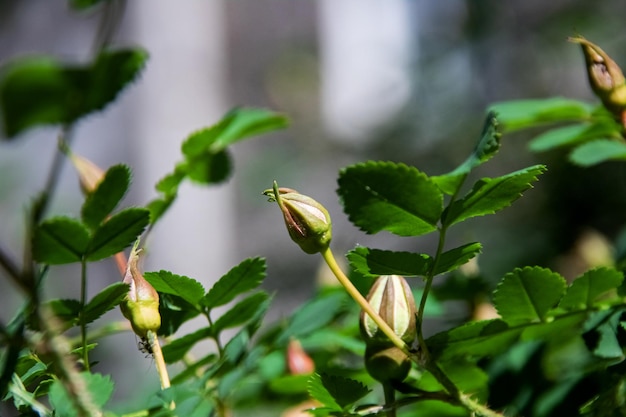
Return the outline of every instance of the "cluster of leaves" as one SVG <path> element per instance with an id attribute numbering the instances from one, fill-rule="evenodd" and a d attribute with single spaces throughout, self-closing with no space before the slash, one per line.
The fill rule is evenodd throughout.
<path id="1" fill-rule="evenodd" d="M 577 100 L 561 98 L 550 98 L 546 99 L 533 99 L 512 101 L 492 104 L 491 109 L 497 113 L 507 133 L 548 125 L 553 125 L 550 129 L 534 137 L 529 144 L 530 151 L 543 152 L 559 148 L 570 149 L 569 159 L 572 163 L 585 167 L 591 166 L 612 160 L 626 160 L 626 143 L 624 143 L 624 127 L 602 106 L 596 106 Z"/>
<path id="2" fill-rule="evenodd" d="M 590 270 L 568 285 L 562 275 L 544 268 L 528 267 L 515 270 L 504 276 L 494 292 L 493 302 L 500 316 L 496 319 L 470 322 L 429 337 L 420 348 L 429 352 L 429 357 L 460 390 L 513 412 L 522 411 L 527 415 L 547 416 L 559 411 L 569 415 L 595 412 L 608 404 L 615 407 L 623 402 L 623 394 L 612 385 L 592 388 L 584 396 L 576 395 L 579 384 L 614 372 L 615 364 L 623 361 L 624 335 L 623 272 L 607 267 Z M 473 242 L 445 250 L 445 238 L 449 227 L 473 217 L 495 213 L 508 206 L 525 192 L 546 168 L 540 164 L 497 177 L 480 179 L 463 195 L 462 186 L 471 171 L 494 156 L 500 145 L 495 116 L 490 114 L 478 145 L 467 160 L 450 173 L 431 177 L 413 167 L 389 162 L 367 162 L 347 167 L 340 172 L 338 191 L 346 213 L 354 224 L 367 233 L 387 231 L 399 236 L 419 236 L 434 232 L 439 233 L 439 244 L 435 254 L 391 251 L 358 246 L 346 255 L 352 268 L 363 276 L 398 275 L 424 278 L 427 286 L 421 297 L 427 297 L 433 278 L 454 271 L 481 252 L 481 243 Z M 498 386 L 490 384 L 500 376 L 509 351 L 532 340 L 554 355 L 563 354 L 561 361 L 568 362 L 567 355 L 583 360 L 566 373 L 551 373 L 545 391 L 527 381 L 535 392 L 525 397 L 505 395 L 498 389 L 499 397 L 489 397 L 489 390 Z M 464 415 L 466 411 L 442 401 L 420 401 L 433 398 L 433 393 L 447 388 L 437 375 L 416 368 L 399 391 L 407 394 L 392 407 L 413 403 L 406 412 L 430 412 L 439 415 Z M 343 392 L 336 394 L 329 386 L 321 396 L 319 387 L 310 393 L 325 405 L 326 409 L 318 409 L 316 415 L 366 415 L 384 411 L 386 406 L 357 406 L 357 401 L 368 393 L 368 389 L 354 389 L 361 394 L 346 404 Z M 469 302 L 476 294 L 453 291 L 454 296 Z M 341 386 L 356 386 L 357 381 L 342 381 Z M 567 403 L 561 401 L 573 395 L 574 400 Z"/>
<path id="3" fill-rule="evenodd" d="M 546 125 L 552 125 L 550 129 L 538 135 L 529 144 L 531 151 L 542 152 L 559 148 L 571 149 L 569 156 L 570 161 L 580 166 L 586 167 L 613 160 L 621 161 L 626 160 L 625 124 L 626 120 L 626 104 L 623 91 L 626 87 L 622 70 L 610 57 L 596 45 L 579 36 L 569 40 L 581 45 L 586 62 L 588 78 L 593 92 L 601 101 L 601 105 L 594 105 L 576 100 L 557 97 L 550 98 L 509 101 L 492 105 L 491 109 L 499 114 L 499 118 L 509 132 Z"/>

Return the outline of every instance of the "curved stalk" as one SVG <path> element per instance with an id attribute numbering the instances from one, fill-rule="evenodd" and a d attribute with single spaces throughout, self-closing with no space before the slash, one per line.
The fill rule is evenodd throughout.
<path id="1" fill-rule="evenodd" d="M 389 339 L 392 343 L 406 354 L 410 359 L 414 354 L 403 340 L 398 336 L 394 332 L 391 328 L 371 306 L 365 298 L 356 288 L 338 265 L 329 246 L 326 249 L 320 252 L 323 258 L 335 276 L 348 293 L 357 303 L 371 318 L 379 328 Z"/>

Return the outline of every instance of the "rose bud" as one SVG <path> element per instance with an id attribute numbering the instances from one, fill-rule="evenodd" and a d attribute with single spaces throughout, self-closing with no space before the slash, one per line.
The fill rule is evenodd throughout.
<path id="1" fill-rule="evenodd" d="M 321 204 L 309 197 L 287 188 L 278 188 L 277 183 L 274 181 L 274 187 L 263 192 L 272 201 L 277 202 L 282 212 L 291 239 L 301 247 L 303 251 L 309 254 L 319 253 L 327 249 L 330 243 L 332 235 L 332 229 L 331 220 L 327 210 Z"/>
<path id="2" fill-rule="evenodd" d="M 314 372 L 315 368 L 315 364 L 311 358 L 304 350 L 298 340 L 292 339 L 288 344 L 286 354 L 289 373 L 293 375 L 310 374 Z"/>
<path id="3" fill-rule="evenodd" d="M 372 307 L 391 328 L 395 334 L 408 344 L 412 344 L 416 336 L 416 306 L 412 292 L 404 277 L 396 275 L 385 275 L 378 278 L 368 293 L 367 299 Z M 391 342 L 369 315 L 361 310 L 360 321 L 361 334 L 367 345 L 384 345 L 389 346 Z"/>
<path id="4" fill-rule="evenodd" d="M 65 148 L 64 151 L 74 166 L 79 176 L 80 187 L 84 194 L 88 194 L 94 191 L 105 176 L 105 171 L 88 159 L 74 153 L 69 150 L 69 148 Z"/>
<path id="5" fill-rule="evenodd" d="M 581 36 L 568 38 L 570 42 L 577 43 L 581 45 L 586 62 L 588 78 L 593 91 L 599 97 L 606 108 L 615 114 L 619 116 L 626 106 L 626 80 L 619 66 L 599 47 Z"/>
<path id="6" fill-rule="evenodd" d="M 375 346 L 367 346 L 365 354 L 365 367 L 369 374 L 375 379 L 383 383 L 394 381 L 399 382 L 404 380 L 407 376 L 411 368 L 411 361 L 402 350 L 395 346 L 386 346 L 379 345 Z"/>
<path id="7" fill-rule="evenodd" d="M 156 332 L 159 328 L 161 324 L 161 317 L 159 311 L 159 297 L 157 291 L 144 278 L 140 272 L 138 267 L 139 251 L 135 246 L 129 255 L 127 270 L 123 282 L 129 285 L 129 291 L 126 298 L 120 305 L 122 313 L 130 322 L 134 332 L 141 338 L 146 338 L 148 331 Z"/>

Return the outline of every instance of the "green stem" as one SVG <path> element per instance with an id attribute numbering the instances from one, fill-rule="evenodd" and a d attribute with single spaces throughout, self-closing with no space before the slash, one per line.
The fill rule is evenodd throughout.
<path id="1" fill-rule="evenodd" d="M 87 291 L 87 282 L 86 275 L 87 263 L 84 257 L 81 261 L 81 284 L 80 307 L 81 310 L 80 319 L 81 343 L 82 347 L 82 354 L 85 370 L 89 371 L 90 368 L 88 351 L 87 346 L 87 327 L 86 322 L 85 311 Z"/>
<path id="2" fill-rule="evenodd" d="M 159 375 L 160 380 L 162 389 L 168 389 L 171 385 L 166 365 L 158 337 L 154 331 L 149 330 L 147 333 L 147 337 L 152 351 L 155 362 L 156 368 Z M 169 405 L 170 410 L 174 410 L 177 406 L 173 400 Z"/>
<path id="3" fill-rule="evenodd" d="M 391 385 L 391 384 L 387 382 L 382 384 L 383 386 L 385 402 L 385 407 L 388 408 L 387 417 L 396 417 L 397 415 L 396 408 L 394 404 L 395 400 L 395 389 Z"/>
<path id="4" fill-rule="evenodd" d="M 411 359 L 414 355 L 404 341 L 398 336 L 394 332 L 391 328 L 371 306 L 365 298 L 356 288 L 338 265 L 334 257 L 331 249 L 328 247 L 320 252 L 323 258 L 335 276 L 348 293 L 357 303 L 365 313 L 369 315 L 379 328 L 389 339 L 392 343 L 406 354 Z"/>
<path id="5" fill-rule="evenodd" d="M 437 267 L 442 253 L 445 246 L 445 242 L 447 227 L 443 227 L 440 229 L 438 245 L 432 266 L 428 272 L 428 274 L 425 278 L 425 284 L 420 301 L 417 314 L 417 333 L 418 343 L 421 350 L 421 357 L 424 362 L 428 362 L 430 355 L 423 334 L 423 318 L 426 304 L 432 285 Z"/>

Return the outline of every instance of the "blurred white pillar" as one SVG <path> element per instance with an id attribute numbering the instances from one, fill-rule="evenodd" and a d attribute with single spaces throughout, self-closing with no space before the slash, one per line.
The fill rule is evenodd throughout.
<path id="1" fill-rule="evenodd" d="M 334 138 L 347 142 L 356 143 L 366 140 L 371 130 L 385 123 L 406 104 L 410 96 L 411 82 L 410 65 L 415 49 L 412 40 L 410 0 L 320 0 L 320 29 L 322 96 L 322 114 L 325 126 Z"/>
<path id="2" fill-rule="evenodd" d="M 155 197 L 154 184 L 167 173 L 172 171 L 176 163 L 182 160 L 180 149 L 181 143 L 191 132 L 217 122 L 227 108 L 226 91 L 226 60 L 223 6 L 222 0 L 177 2 L 169 0 L 129 1 L 128 26 L 135 32 L 131 36 L 151 54 L 148 65 L 140 80 L 137 101 L 133 102 L 132 128 L 133 132 L 133 156 L 136 171 L 133 190 L 141 189 L 140 200 L 146 202 Z M 231 236 L 234 228 L 232 186 L 211 187 L 199 186 L 185 182 L 181 188 L 176 203 L 157 225 L 148 242 L 149 253 L 146 259 L 146 270 L 166 269 L 178 274 L 190 276 L 208 285 L 231 267 L 235 261 L 233 256 L 234 240 Z"/>

